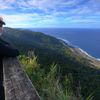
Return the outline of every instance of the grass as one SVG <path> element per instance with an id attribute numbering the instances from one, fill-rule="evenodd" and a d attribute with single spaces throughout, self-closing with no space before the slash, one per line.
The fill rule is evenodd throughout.
<path id="1" fill-rule="evenodd" d="M 31 80 L 34 85 L 39 93 L 39 94 L 41 98 L 41 100 L 83 100 L 81 93 L 81 90 L 79 86 L 77 90 L 77 95 L 74 94 L 73 88 L 72 88 L 74 83 L 73 82 L 73 78 L 71 74 L 68 75 L 64 77 L 64 79 L 62 83 L 60 80 L 60 70 L 57 64 L 51 64 L 50 68 L 50 72 L 49 70 L 48 74 L 44 68 L 40 68 L 40 64 L 38 63 L 38 59 L 35 55 L 33 51 L 32 53 L 31 51 L 26 55 L 28 56 L 23 55 L 19 56 L 20 62 L 22 63 L 23 67 Z M 85 100 L 93 100 L 93 94 L 92 94 L 88 96 Z"/>

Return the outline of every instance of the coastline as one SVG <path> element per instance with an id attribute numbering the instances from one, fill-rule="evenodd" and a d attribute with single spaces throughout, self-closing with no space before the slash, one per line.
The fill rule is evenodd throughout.
<path id="1" fill-rule="evenodd" d="M 46 34 L 47 32 L 40 31 L 47 35 L 53 36 L 54 37 L 65 42 L 66 43 L 70 46 L 78 49 L 83 53 L 89 57 L 98 61 L 100 61 L 100 58 L 97 58 L 93 56 L 78 46 L 73 44 L 69 41 L 65 39 L 58 37 L 48 34 Z M 33 27 L 32 29 L 28 29 L 32 31 L 33 31 Z"/>
<path id="2" fill-rule="evenodd" d="M 67 40 L 62 38 L 57 38 L 63 41 L 68 44 L 68 45 L 78 49 L 83 53 L 89 57 L 98 61 L 100 61 L 100 58 L 93 57 L 93 56 L 84 50 L 77 46 L 72 44 L 71 42 Z"/>

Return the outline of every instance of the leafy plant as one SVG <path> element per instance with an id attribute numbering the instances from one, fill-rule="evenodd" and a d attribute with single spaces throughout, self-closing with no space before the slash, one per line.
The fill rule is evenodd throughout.
<path id="1" fill-rule="evenodd" d="M 27 56 L 23 55 L 19 56 L 19 58 L 24 67 L 25 70 L 28 75 L 38 91 L 40 95 L 42 100 L 83 100 L 82 97 L 78 97 L 74 95 L 76 94 L 74 94 L 72 86 L 73 86 L 73 78 L 71 74 L 70 73 L 67 77 L 66 75 L 64 80 L 62 81 L 64 82 L 60 82 L 60 70 L 58 70 L 58 65 L 53 63 L 50 68 L 50 70 L 47 74 L 46 71 L 42 68 L 40 68 L 40 64 L 38 64 L 38 62 L 37 58 L 34 54 L 34 52 L 30 51 Z M 88 96 L 86 100 L 92 100 L 92 95 L 91 95 L 89 96 Z"/>

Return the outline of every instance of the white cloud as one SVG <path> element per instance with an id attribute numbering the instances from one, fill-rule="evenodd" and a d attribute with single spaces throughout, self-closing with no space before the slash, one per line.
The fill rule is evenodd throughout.
<path id="1" fill-rule="evenodd" d="M 5 21 L 13 21 L 11 22 L 15 21 L 17 21 L 15 22 L 19 21 L 32 20 L 32 17 L 37 17 L 39 15 L 34 13 L 35 14 L 26 14 L 22 13 L 24 14 L 18 14 L 12 15 L 2 14 L 2 16 L 5 17 L 3 18 L 7 20 Z"/>
<path id="2" fill-rule="evenodd" d="M 0 9 L 11 9 L 14 8 L 10 6 L 12 5 L 9 5 L 15 2 L 15 0 L 0 0 Z"/>
<path id="3" fill-rule="evenodd" d="M 84 3 L 80 5 L 80 3 L 84 0 L 0 0 L 0 10 L 6 10 L 7 13 L 11 11 L 9 10 L 13 10 L 12 14 L 3 14 L 3 12 L 0 14 L 5 17 L 4 18 L 8 26 L 19 27 L 17 26 L 25 27 L 33 25 L 35 26 L 41 24 L 41 25 L 44 24 L 44 25 L 49 24 L 58 24 L 62 21 L 59 22 L 59 19 L 62 18 L 63 18 L 62 24 L 65 23 L 70 23 L 68 22 L 75 23 L 80 22 L 84 23 L 88 22 L 96 22 L 97 20 L 95 21 L 95 18 L 88 18 L 90 17 L 84 18 L 85 15 L 89 15 L 93 16 L 97 15 L 100 16 L 100 0 L 87 0 L 87 3 L 84 4 Z M 43 13 L 41 15 L 38 11 L 38 10 L 41 11 L 42 9 Z M 23 13 L 19 11 L 19 10 L 23 11 Z M 29 10 L 31 10 L 32 11 L 28 13 Z M 18 11 L 16 10 L 17 8 L 18 10 Z M 15 13 L 16 11 L 17 13 L 17 14 Z M 36 13 L 35 11 L 36 9 Z M 81 17 L 82 16 L 84 17 Z"/>
<path id="4" fill-rule="evenodd" d="M 6 1 L 2 0 L 0 2 L 0 7 L 2 5 L 6 6 L 3 8 L 2 6 L 2 9 L 9 8 L 13 7 L 10 5 L 15 3 L 17 6 L 17 7 L 26 8 L 36 8 L 44 10 L 52 9 L 56 9 L 60 7 L 64 7 L 77 5 L 80 1 L 76 0 L 65 0 L 67 1 L 63 0 L 4 0 Z"/>
<path id="5" fill-rule="evenodd" d="M 94 20 L 96 19 L 92 19 L 86 18 L 88 19 L 73 19 L 73 21 L 71 22 L 76 23 L 100 23 L 100 21 Z"/>
<path id="6" fill-rule="evenodd" d="M 13 27 L 36 27 L 34 26 L 41 24 L 39 25 L 44 24 L 48 23 L 46 24 L 50 23 L 49 24 L 54 22 L 55 20 L 56 22 L 56 17 L 51 15 L 40 15 L 36 13 L 32 14 L 31 12 L 31 14 L 27 13 L 28 14 L 24 13 L 20 14 L 21 13 L 17 14 L 10 15 L 6 14 L 2 14 L 1 16 L 3 16 L 5 23 L 6 21 L 6 26 Z"/>
<path id="7" fill-rule="evenodd" d="M 84 6 L 84 2 L 83 5 L 81 5 L 79 4 L 85 0 L 65 0 L 67 1 L 63 0 L 0 0 L 0 9 L 15 9 L 15 6 L 12 6 L 12 4 L 15 4 L 17 9 L 18 8 L 19 8 L 23 10 L 28 9 L 38 9 L 48 12 L 46 13 L 50 13 L 50 11 L 60 11 L 60 13 L 63 9 L 67 14 L 68 10 L 69 10 L 69 14 L 71 12 L 77 11 L 78 14 L 91 13 L 89 12 L 94 11 L 95 13 L 96 9 L 99 13 L 100 11 L 100 0 L 87 0 L 87 2 Z M 77 7 L 72 9 L 68 9 L 67 9 L 67 7 Z"/>
<path id="8" fill-rule="evenodd" d="M 35 19 L 39 17 L 39 15 L 35 13 L 33 14 L 23 14 L 25 13 L 21 14 L 20 13 L 18 14 L 13 15 L 15 14 L 11 15 L 5 14 L 0 15 L 3 16 L 4 20 L 5 21 L 7 26 L 16 27 L 18 27 L 18 25 L 22 25 L 22 27 L 28 24 L 29 23 L 30 23 Z"/>

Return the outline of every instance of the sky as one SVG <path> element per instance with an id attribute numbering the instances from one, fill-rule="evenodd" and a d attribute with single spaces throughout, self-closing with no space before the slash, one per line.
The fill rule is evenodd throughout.
<path id="1" fill-rule="evenodd" d="M 56 28 L 54 27 L 67 28 L 99 28 L 100 26 L 100 0 L 0 0 L 0 16 L 2 16 L 3 17 L 7 27 L 24 28 L 34 28 L 41 27 L 39 28 L 45 27 L 49 27 Z"/>

